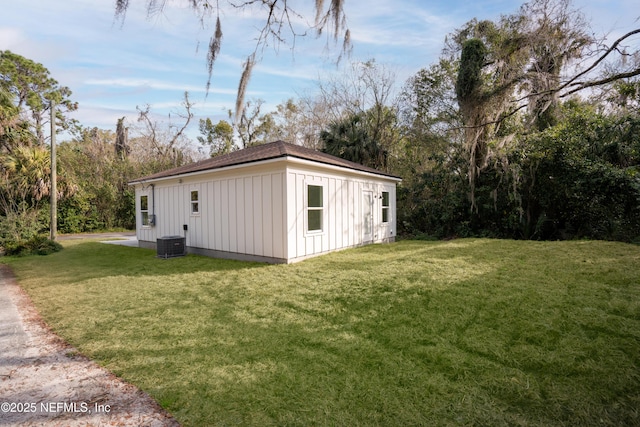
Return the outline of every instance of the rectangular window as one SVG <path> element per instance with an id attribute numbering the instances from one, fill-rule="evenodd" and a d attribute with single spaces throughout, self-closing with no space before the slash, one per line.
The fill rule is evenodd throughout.
<path id="1" fill-rule="evenodd" d="M 389 221 L 389 192 L 382 192 L 382 222 L 384 223 L 388 223 Z"/>
<path id="2" fill-rule="evenodd" d="M 322 231 L 323 207 L 323 187 L 315 185 L 307 185 L 307 231 Z"/>
<path id="3" fill-rule="evenodd" d="M 193 190 L 195 191 L 191 191 L 191 214 L 198 214 L 199 212 L 199 195 L 197 190 Z"/>
<path id="4" fill-rule="evenodd" d="M 143 195 L 141 196 L 140 197 L 140 208 L 142 224 L 144 226 L 149 226 L 150 224 L 149 220 L 148 203 L 148 197 L 147 195 Z"/>

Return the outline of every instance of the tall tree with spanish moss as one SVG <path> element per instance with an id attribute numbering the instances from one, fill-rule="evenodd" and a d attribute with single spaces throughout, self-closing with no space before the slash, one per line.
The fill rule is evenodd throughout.
<path id="1" fill-rule="evenodd" d="M 264 15 L 264 24 L 256 29 L 256 43 L 253 51 L 247 54 L 238 86 L 235 113 L 236 123 L 240 118 L 245 105 L 245 95 L 254 66 L 260 61 L 266 47 L 278 47 L 282 44 L 290 43 L 293 47 L 297 38 L 306 36 L 309 31 L 313 31 L 319 38 L 326 30 L 330 41 L 337 43 L 341 38 L 342 44 L 338 60 L 351 49 L 351 34 L 346 22 L 344 8 L 345 0 L 314 0 L 313 5 L 316 15 L 311 19 L 307 19 L 292 2 L 277 0 L 220 1 L 204 0 L 183 0 L 193 11 L 203 24 L 214 23 L 214 30 L 209 41 L 206 62 L 209 75 L 206 85 L 208 91 L 210 86 L 215 63 L 223 46 L 223 19 L 225 12 L 244 10 Z M 130 5 L 130 0 L 116 0 L 115 15 L 123 24 Z M 149 16 L 154 16 L 164 11 L 167 2 L 147 1 L 147 9 Z M 300 27 L 299 21 L 308 22 Z"/>

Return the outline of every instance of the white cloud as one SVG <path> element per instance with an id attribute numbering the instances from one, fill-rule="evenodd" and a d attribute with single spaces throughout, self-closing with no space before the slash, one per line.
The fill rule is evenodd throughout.
<path id="1" fill-rule="evenodd" d="M 95 86 L 104 86 L 114 88 L 118 87 L 139 88 L 167 91 L 187 91 L 191 93 L 204 93 L 206 92 L 204 84 L 199 86 L 182 84 L 176 82 L 162 81 L 153 79 L 127 78 L 121 77 L 123 78 L 100 79 L 86 79 L 83 84 Z M 219 89 L 213 88 L 208 92 L 213 93 L 231 95 L 235 95 L 235 91 L 228 89 Z"/>
<path id="2" fill-rule="evenodd" d="M 24 42 L 25 40 L 24 32 L 17 28 L 5 27 L 0 29 L 0 49 L 15 49 L 15 46 L 17 46 Z"/>

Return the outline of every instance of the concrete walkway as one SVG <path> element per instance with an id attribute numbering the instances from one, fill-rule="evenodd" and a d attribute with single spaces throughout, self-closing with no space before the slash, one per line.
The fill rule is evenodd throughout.
<path id="1" fill-rule="evenodd" d="M 58 234 L 56 240 L 70 240 L 93 239 L 128 239 L 135 238 L 136 234 L 134 230 L 130 232 L 117 232 L 95 233 L 64 234 Z"/>
<path id="2" fill-rule="evenodd" d="M 135 387 L 126 383 L 80 354 L 49 330 L 42 320 L 28 297 L 18 285 L 8 267 L 0 263 L 0 426 L 159 426 L 179 426 L 177 422 L 146 394 Z"/>
<path id="3" fill-rule="evenodd" d="M 138 241 L 135 235 L 133 236 L 128 236 L 119 238 L 115 240 L 103 240 L 99 242 L 101 243 L 124 246 L 134 247 L 138 247 Z"/>
<path id="4" fill-rule="evenodd" d="M 101 240 L 100 243 L 119 245 L 123 246 L 138 247 L 138 243 L 135 232 L 112 232 L 108 233 L 89 233 L 58 235 L 56 239 L 61 241 L 70 240 L 95 239 L 112 239 L 110 240 Z"/>

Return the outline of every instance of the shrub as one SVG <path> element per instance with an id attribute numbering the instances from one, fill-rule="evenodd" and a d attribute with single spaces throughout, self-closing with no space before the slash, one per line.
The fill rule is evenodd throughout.
<path id="1" fill-rule="evenodd" d="M 9 256 L 46 255 L 62 250 L 60 243 L 54 241 L 43 235 L 37 235 L 26 241 L 5 242 L 5 254 Z"/>

